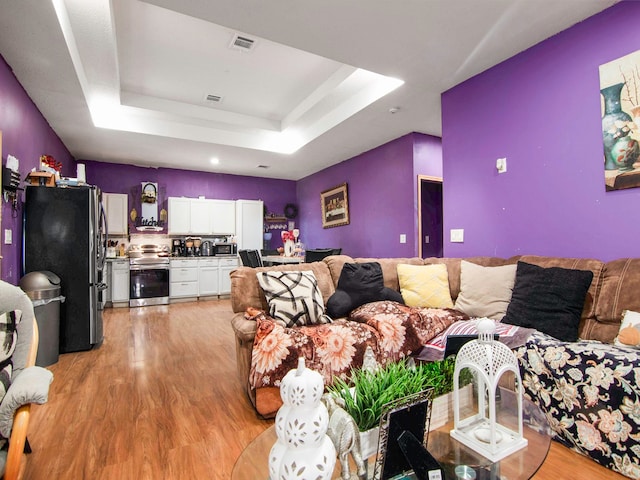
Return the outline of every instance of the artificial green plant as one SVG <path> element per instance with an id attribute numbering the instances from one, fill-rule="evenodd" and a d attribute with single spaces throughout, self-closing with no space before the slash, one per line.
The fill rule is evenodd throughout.
<path id="1" fill-rule="evenodd" d="M 433 389 L 432 396 L 436 397 L 447 393 L 453 390 L 453 380 L 455 365 L 455 359 L 451 357 L 440 361 L 411 364 L 405 359 L 390 363 L 383 367 L 378 368 L 375 372 L 359 369 L 352 369 L 349 382 L 336 377 L 333 384 L 328 390 L 336 396 L 343 399 L 345 404 L 345 410 L 355 419 L 360 431 L 365 431 L 378 426 L 385 405 L 397 399 L 429 389 Z M 468 383 L 463 379 L 462 383 Z"/>

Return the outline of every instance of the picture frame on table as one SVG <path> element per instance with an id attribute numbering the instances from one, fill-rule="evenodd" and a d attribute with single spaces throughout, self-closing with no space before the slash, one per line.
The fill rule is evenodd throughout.
<path id="1" fill-rule="evenodd" d="M 432 455 L 426 449 L 431 414 L 433 389 L 428 389 L 421 392 L 398 399 L 384 406 L 380 422 L 380 431 L 373 480 L 444 480 L 445 476 L 442 467 Z"/>
<path id="2" fill-rule="evenodd" d="M 350 224 L 348 201 L 348 195 L 347 182 L 339 185 L 321 192 L 321 204 L 322 224 L 323 228 L 330 228 Z"/>

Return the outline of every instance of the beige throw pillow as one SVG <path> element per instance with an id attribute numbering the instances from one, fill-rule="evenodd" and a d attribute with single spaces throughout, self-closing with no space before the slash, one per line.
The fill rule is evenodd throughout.
<path id="1" fill-rule="evenodd" d="M 499 321 L 504 317 L 511 299 L 512 291 L 514 286 L 517 264 L 491 267 L 477 265 L 463 260 L 461 264 L 461 289 L 454 308 L 472 317 L 488 317 Z"/>
<path id="2" fill-rule="evenodd" d="M 450 294 L 447 269 L 445 264 L 423 265 L 418 265 L 398 264 L 397 269 L 399 283 L 401 294 L 406 305 L 414 307 L 443 308 L 453 308 L 453 303 Z"/>

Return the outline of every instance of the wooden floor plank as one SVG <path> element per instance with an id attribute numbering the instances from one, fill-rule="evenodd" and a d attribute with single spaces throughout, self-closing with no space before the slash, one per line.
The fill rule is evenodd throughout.
<path id="1" fill-rule="evenodd" d="M 96 350 L 61 355 L 59 361 L 48 368 L 54 373 L 49 402 L 42 406 L 34 406 L 28 438 L 34 450 L 28 457 L 24 480 L 67 479 L 74 480 L 229 479 L 234 463 L 244 448 L 273 422 L 258 418 L 237 378 L 233 334 L 230 326 L 231 310 L 229 300 L 212 300 L 152 307 L 108 309 L 104 312 L 105 342 Z M 552 449 L 545 463 L 534 478 L 538 480 L 558 480 L 563 478 L 600 479 L 624 478 L 552 442 Z M 578 476 L 565 476 L 571 472 L 580 472 Z"/>

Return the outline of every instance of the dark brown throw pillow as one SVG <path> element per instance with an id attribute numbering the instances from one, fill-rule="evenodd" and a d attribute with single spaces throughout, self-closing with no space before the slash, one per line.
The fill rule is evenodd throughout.
<path id="1" fill-rule="evenodd" d="M 515 283 L 510 303 L 502 322 L 523 327 L 533 328 L 552 336 L 562 341 L 572 342 L 578 340 L 578 328 L 587 292 L 593 278 L 592 271 L 566 269 L 558 267 L 545 268 L 519 261 L 517 265 Z"/>
<path id="2" fill-rule="evenodd" d="M 386 300 L 394 301 L 404 304 L 403 298 L 399 292 L 384 286 L 382 268 L 378 262 L 367 262 L 365 263 L 345 263 L 342 268 L 335 293 L 327 300 L 326 313 L 332 318 L 336 319 L 348 315 L 353 309 L 370 302 Z"/>

